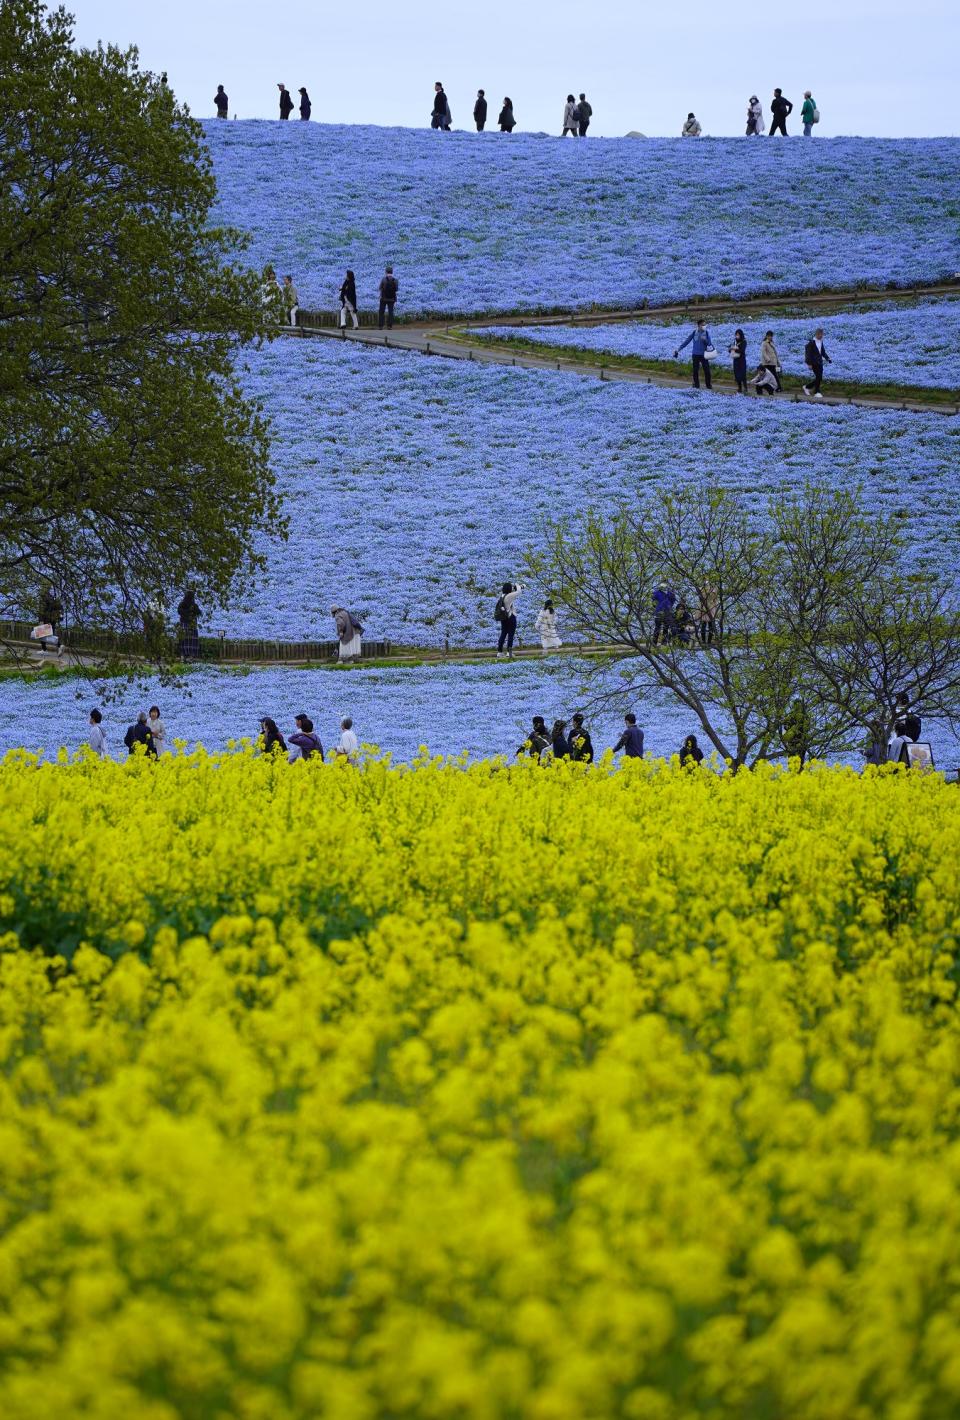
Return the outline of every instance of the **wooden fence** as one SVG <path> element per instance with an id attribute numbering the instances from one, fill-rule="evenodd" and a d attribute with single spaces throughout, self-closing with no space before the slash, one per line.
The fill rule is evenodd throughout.
<path id="1" fill-rule="evenodd" d="M 199 655 L 188 658 L 206 663 L 253 662 L 290 663 L 334 660 L 339 652 L 336 640 L 291 642 L 275 640 L 200 636 Z M 73 651 L 107 656 L 116 655 L 143 657 L 149 654 L 146 638 L 138 635 L 85 628 L 61 627 L 58 632 L 63 645 Z M 37 646 L 30 636 L 33 623 L 21 621 L 0 621 L 0 641 Z M 393 654 L 392 642 L 388 640 L 364 640 L 363 647 L 364 656 L 383 658 Z M 165 637 L 166 647 L 171 653 L 176 653 L 179 643 L 177 631 L 169 631 Z"/>

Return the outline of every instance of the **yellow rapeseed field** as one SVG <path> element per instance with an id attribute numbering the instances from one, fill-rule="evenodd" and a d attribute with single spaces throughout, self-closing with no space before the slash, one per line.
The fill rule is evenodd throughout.
<path id="1" fill-rule="evenodd" d="M 586 766 L 278 763 L 246 753 L 41 766 L 24 754 L 0 764 L 0 1415 L 5 1420 L 372 1420 L 376 1417 L 680 1420 L 948 1420 L 960 1413 L 960 1024 L 955 1003 L 960 919 L 960 792 L 937 777 L 898 770 L 715 773 L 644 764 Z"/>

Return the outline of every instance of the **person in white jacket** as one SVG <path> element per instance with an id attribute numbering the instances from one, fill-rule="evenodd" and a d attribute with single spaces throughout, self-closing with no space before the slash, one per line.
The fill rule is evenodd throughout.
<path id="1" fill-rule="evenodd" d="M 765 130 L 765 123 L 762 105 L 757 96 L 751 96 L 748 106 L 747 115 L 746 136 L 761 136 Z"/>
<path id="2" fill-rule="evenodd" d="M 566 137 L 568 133 L 575 137 L 578 137 L 578 123 L 576 113 L 577 105 L 573 94 L 568 94 L 564 109 L 562 137 Z"/>
<path id="3" fill-rule="evenodd" d="M 107 745 L 105 733 L 102 727 L 102 712 L 98 709 L 93 709 L 90 713 L 89 720 L 90 726 L 88 740 L 91 750 L 101 758 L 107 757 Z"/>
<path id="4" fill-rule="evenodd" d="M 560 648 L 562 643 L 557 630 L 557 619 L 555 609 L 551 601 L 547 600 L 544 605 L 543 609 L 539 612 L 535 621 L 535 627 L 540 635 L 543 652 Z"/>
<path id="5" fill-rule="evenodd" d="M 500 630 L 497 657 L 501 658 L 506 647 L 507 658 L 513 659 L 513 646 L 517 625 L 517 617 L 515 608 L 516 600 L 524 589 L 521 585 L 504 581 L 494 617 L 500 624 Z"/>
<path id="6" fill-rule="evenodd" d="M 687 138 L 691 137 L 696 138 L 700 136 L 702 131 L 701 126 L 694 113 L 690 112 L 682 128 L 681 137 Z"/>
<path id="7" fill-rule="evenodd" d="M 359 749 L 358 739 L 352 727 L 353 723 L 351 718 L 347 717 L 341 721 L 341 734 L 336 749 L 337 756 L 345 758 L 352 763 L 356 760 Z"/>

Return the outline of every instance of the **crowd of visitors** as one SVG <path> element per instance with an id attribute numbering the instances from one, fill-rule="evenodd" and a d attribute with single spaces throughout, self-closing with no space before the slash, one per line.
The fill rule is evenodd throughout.
<path id="1" fill-rule="evenodd" d="M 786 120 L 793 110 L 794 104 L 783 95 L 781 88 L 777 87 L 774 92 L 770 107 L 772 117 L 769 136 L 779 133 L 787 138 Z M 746 120 L 746 136 L 762 136 L 765 131 L 763 106 L 757 96 L 753 94 L 748 101 Z M 820 113 L 810 90 L 805 90 L 801 113 L 804 137 L 812 136 L 813 126 L 820 122 Z M 681 131 L 681 138 L 701 137 L 702 127 L 694 112 L 689 112 Z"/>
<path id="2" fill-rule="evenodd" d="M 736 328 L 728 348 L 738 393 L 748 394 L 748 385 L 753 385 L 758 396 L 773 395 L 783 390 L 781 358 L 775 344 L 773 330 L 766 331 L 761 343 L 758 364 L 752 376 L 748 380 L 747 341 L 743 328 Z M 692 347 L 692 385 L 699 390 L 701 371 L 707 390 L 712 389 L 712 364 L 719 356 L 707 323 L 701 318 L 687 337 L 673 352 L 674 359 L 679 359 L 681 353 L 688 345 Z M 810 372 L 809 380 L 802 385 L 804 394 L 811 398 L 823 399 L 821 390 L 825 363 L 833 363 L 825 347 L 823 327 L 817 327 L 805 344 L 804 361 Z"/>

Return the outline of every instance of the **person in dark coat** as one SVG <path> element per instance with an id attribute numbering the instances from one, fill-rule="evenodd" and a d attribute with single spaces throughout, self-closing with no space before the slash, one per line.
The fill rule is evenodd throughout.
<path id="1" fill-rule="evenodd" d="M 915 710 L 911 708 L 909 699 L 905 694 L 901 694 L 897 699 L 895 706 L 896 719 L 894 729 L 897 736 L 905 736 L 915 742 L 919 741 L 922 730 L 922 720 Z"/>
<path id="2" fill-rule="evenodd" d="M 319 755 L 320 759 L 324 759 L 324 751 L 319 736 L 315 733 L 312 719 L 302 713 L 295 716 L 296 730 L 290 737 L 289 761 L 294 762 L 297 758 L 309 759 L 315 755 Z"/>
<path id="3" fill-rule="evenodd" d="M 443 131 L 450 131 L 452 121 L 452 117 L 448 99 L 445 93 L 442 83 L 438 81 L 435 85 L 435 93 L 431 118 L 431 128 Z"/>
<path id="4" fill-rule="evenodd" d="M 729 348 L 733 363 L 733 374 L 737 384 L 738 393 L 747 394 L 747 362 L 746 357 L 747 343 L 745 335 L 741 328 L 736 329 L 732 343 Z"/>
<path id="5" fill-rule="evenodd" d="M 398 281 L 394 274 L 393 265 L 387 265 L 384 276 L 379 283 L 379 328 L 383 330 L 385 319 L 388 329 L 393 327 L 394 309 L 398 294 Z"/>
<path id="6" fill-rule="evenodd" d="M 283 83 L 278 83 L 279 95 L 279 116 L 281 120 L 288 120 L 291 112 L 293 111 L 294 103 L 291 95 Z"/>
<path id="7" fill-rule="evenodd" d="M 824 332 L 822 328 L 817 328 L 813 337 L 806 342 L 804 360 L 814 376 L 812 388 L 805 384 L 802 389 L 806 395 L 816 398 L 822 398 L 821 389 L 824 362 L 831 363 L 831 359 L 826 351 L 823 339 Z"/>
<path id="8" fill-rule="evenodd" d="M 533 717 L 531 730 L 524 742 L 517 750 L 517 757 L 529 755 L 539 760 L 544 752 L 551 747 L 551 740 L 547 733 L 544 718 L 538 715 Z"/>
<path id="9" fill-rule="evenodd" d="M 565 733 L 566 727 L 566 722 L 559 719 L 554 722 L 551 733 L 551 741 L 554 758 L 559 760 L 570 756 L 570 743 Z"/>
<path id="10" fill-rule="evenodd" d="M 199 657 L 198 623 L 201 612 L 196 600 L 194 590 L 191 585 L 178 605 L 178 618 L 180 630 L 179 641 L 179 653 L 185 659 L 195 659 Z"/>
<path id="11" fill-rule="evenodd" d="M 673 633 L 674 609 L 676 602 L 676 593 L 670 588 L 666 582 L 661 582 L 653 593 L 652 598 L 654 612 L 653 643 L 657 644 L 670 639 Z"/>
<path id="12" fill-rule="evenodd" d="M 589 763 L 593 762 L 594 756 L 594 751 L 590 734 L 584 725 L 584 717 L 582 713 L 578 712 L 572 716 L 572 725 L 569 740 L 571 757 L 574 761 Z"/>
<path id="13" fill-rule="evenodd" d="M 579 100 L 576 111 L 576 115 L 579 127 L 579 137 L 583 138 L 587 136 L 587 133 L 593 112 L 592 107 L 587 100 L 585 93 L 580 93 Z"/>
<path id="14" fill-rule="evenodd" d="M 476 130 L 480 132 L 484 131 L 487 116 L 488 108 L 484 90 L 479 88 L 477 99 L 474 106 L 473 115 L 476 125 Z"/>
<path id="15" fill-rule="evenodd" d="M 276 748 L 284 754 L 288 754 L 288 747 L 285 740 L 276 723 L 271 717 L 263 717 L 260 722 L 264 754 L 271 754 Z"/>
<path id="16" fill-rule="evenodd" d="M 504 97 L 503 106 L 500 112 L 498 121 L 501 132 L 510 133 L 516 125 L 512 101 L 509 97 Z"/>
<path id="17" fill-rule="evenodd" d="M 299 87 L 300 101 L 300 117 L 301 121 L 309 121 L 311 117 L 312 107 L 308 93 L 305 87 Z"/>
<path id="18" fill-rule="evenodd" d="M 627 758 L 642 758 L 644 753 L 644 738 L 642 730 L 637 726 L 636 715 L 632 713 L 627 713 L 624 718 L 626 727 L 614 747 L 614 754 L 623 750 Z"/>
<path id="19" fill-rule="evenodd" d="M 219 84 L 214 99 L 214 103 L 216 107 L 218 119 L 224 119 L 228 118 L 229 99 L 222 84 Z"/>
<path id="20" fill-rule="evenodd" d="M 704 756 L 695 735 L 690 734 L 684 740 L 679 753 L 680 762 L 681 766 L 697 766 L 703 761 Z"/>
<path id="21" fill-rule="evenodd" d="M 340 289 L 340 315 L 339 322 L 341 329 L 346 327 L 348 313 L 352 318 L 354 329 L 359 326 L 357 310 L 357 297 L 354 271 L 348 269 Z"/>
<path id="22" fill-rule="evenodd" d="M 39 644 L 42 650 L 47 651 L 49 642 L 49 649 L 60 649 L 58 628 L 63 614 L 63 608 L 62 603 L 48 582 L 42 589 L 38 609 L 40 623 L 51 625 L 52 633 L 51 637 L 39 637 Z"/>
<path id="23" fill-rule="evenodd" d="M 137 721 L 129 726 L 124 737 L 124 742 L 131 756 L 136 753 L 136 746 L 140 744 L 144 745 L 147 756 L 157 758 L 158 754 L 152 733 L 147 722 L 147 716 L 145 712 L 140 712 Z"/>
<path id="24" fill-rule="evenodd" d="M 785 124 L 787 116 L 792 112 L 793 104 L 783 96 L 781 88 L 775 88 L 774 95 L 771 105 L 771 112 L 773 116 L 769 137 L 780 131 L 784 137 L 788 136 Z"/>

